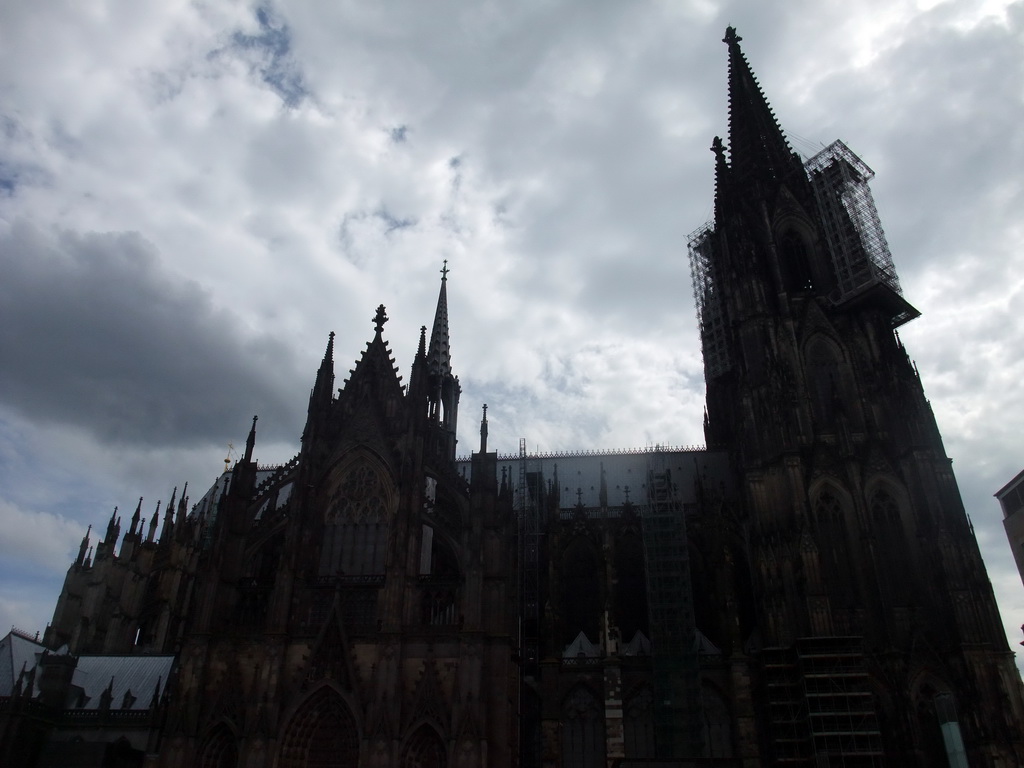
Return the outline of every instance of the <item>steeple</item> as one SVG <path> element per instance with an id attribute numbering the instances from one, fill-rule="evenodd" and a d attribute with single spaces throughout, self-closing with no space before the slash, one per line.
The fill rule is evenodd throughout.
<path id="1" fill-rule="evenodd" d="M 484 455 L 487 451 L 488 424 L 487 422 L 487 404 L 483 404 L 483 412 L 480 429 L 480 453 Z"/>
<path id="2" fill-rule="evenodd" d="M 169 544 L 173 534 L 174 522 L 175 505 L 177 493 L 177 488 L 175 487 L 170 501 L 165 510 L 165 515 L 159 541 L 160 545 L 165 547 Z"/>
<path id="3" fill-rule="evenodd" d="M 255 443 L 256 431 L 256 423 L 258 419 L 258 416 L 254 415 L 250 432 L 247 438 L 245 452 L 243 461 L 247 462 L 251 462 Z M 332 342 L 333 340 L 333 333 L 332 335 Z"/>
<path id="4" fill-rule="evenodd" d="M 429 371 L 432 375 L 450 375 L 452 371 L 450 357 L 449 326 L 446 287 L 447 275 L 449 271 L 447 267 L 447 260 L 443 260 L 442 279 L 431 334 L 428 357 Z"/>
<path id="5" fill-rule="evenodd" d="M 146 543 L 151 543 L 154 541 L 159 518 L 160 507 L 162 502 L 158 500 L 155 511 L 150 521 L 150 522 L 146 538 Z"/>
<path id="6" fill-rule="evenodd" d="M 131 519 L 131 524 L 127 536 L 141 535 L 141 528 L 140 524 L 141 514 L 141 504 L 144 497 L 140 497 L 135 511 Z"/>
<path id="7" fill-rule="evenodd" d="M 112 549 L 119 537 L 120 527 L 120 522 L 117 516 L 118 508 L 119 507 L 115 506 L 107 526 L 106 533 L 104 537 L 103 542 L 109 545 Z"/>
<path id="8" fill-rule="evenodd" d="M 179 501 L 175 519 L 174 530 L 175 538 L 179 541 L 184 541 L 186 529 L 187 513 L 188 500 L 187 491 L 188 483 L 186 482 Z"/>
<path id="9" fill-rule="evenodd" d="M 330 332 L 324 356 L 317 373 L 314 385 L 311 391 L 307 415 L 307 419 L 302 436 L 303 442 L 312 437 L 317 424 L 321 424 L 325 421 L 333 400 L 334 388 L 334 370 L 333 351 L 335 332 Z"/>
<path id="10" fill-rule="evenodd" d="M 86 553 L 88 549 L 91 530 L 91 524 L 89 526 L 86 533 L 82 540 L 77 558 L 75 564 L 78 566 L 84 566 L 86 558 Z"/>
<path id="11" fill-rule="evenodd" d="M 333 395 L 334 373 L 333 350 L 335 334 L 332 330 L 329 334 L 329 339 L 321 365 L 318 370 L 314 386 L 311 395 L 311 409 L 314 404 L 320 405 L 329 404 Z"/>
<path id="12" fill-rule="evenodd" d="M 733 27 L 728 27 L 723 40 L 729 47 L 729 69 L 728 78 L 729 100 L 729 141 L 731 173 L 734 183 L 748 183 L 758 181 L 765 183 L 781 181 L 794 172 L 803 177 L 802 163 L 790 147 L 739 45 L 742 39 Z"/>

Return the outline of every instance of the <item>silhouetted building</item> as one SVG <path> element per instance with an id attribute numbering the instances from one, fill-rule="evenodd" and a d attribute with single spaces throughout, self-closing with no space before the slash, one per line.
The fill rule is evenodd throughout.
<path id="1" fill-rule="evenodd" d="M 1001 506 L 1004 516 L 1004 526 L 1011 549 L 1019 572 L 1024 583 L 1024 470 L 995 494 Z"/>
<path id="2" fill-rule="evenodd" d="M 43 642 L 69 671 L 49 699 L 27 678 L 48 665 L 23 663 L 0 710 L 0 758 L 71 753 L 68 724 L 83 712 L 72 677 L 96 653 L 130 660 L 175 658 L 170 682 L 151 697 L 148 744 L 120 752 L 121 764 L 170 766 L 576 766 L 637 765 L 655 759 L 663 766 L 1003 766 L 1024 761 L 1021 685 L 974 536 L 920 380 L 894 330 L 918 313 L 902 296 L 867 184 L 871 169 L 839 142 L 804 164 L 787 143 L 729 28 L 729 145 L 715 139 L 715 219 L 692 235 L 690 248 L 707 376 L 706 450 L 678 448 L 540 455 L 489 452 L 485 405 L 479 448 L 468 460 L 455 458 L 460 386 L 450 360 L 445 269 L 430 336 L 423 327 L 408 386 L 403 386 L 384 338 L 385 310 L 378 308 L 374 335 L 341 390 L 335 389 L 333 333 L 313 386 L 299 453 L 281 467 L 257 467 L 255 419 L 243 456 L 190 511 L 184 496 L 145 526 L 140 503 L 123 538 L 116 510 L 93 556 L 85 537 Z M 100 722 L 76 732 L 81 754 L 116 734 Z M 117 708 L 121 672 L 111 669 L 109 715 Z M 33 707 L 33 742 L 21 739 Z"/>

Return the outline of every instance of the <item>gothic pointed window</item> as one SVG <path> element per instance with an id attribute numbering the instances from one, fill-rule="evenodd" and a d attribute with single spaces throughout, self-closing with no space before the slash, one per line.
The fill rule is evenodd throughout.
<path id="1" fill-rule="evenodd" d="M 814 524 L 822 576 L 828 590 L 832 606 L 836 608 L 854 607 L 856 600 L 856 578 L 854 564 L 849 545 L 849 537 L 844 510 L 840 501 L 832 491 L 826 489 L 818 496 L 814 509 Z"/>
<path id="2" fill-rule="evenodd" d="M 706 684 L 702 686 L 701 698 L 703 717 L 705 752 L 706 756 L 712 758 L 733 758 L 732 731 L 732 718 L 729 706 L 726 700 L 718 690 Z"/>
<path id="3" fill-rule="evenodd" d="M 819 337 L 809 345 L 807 355 L 807 385 L 814 416 L 819 428 L 833 425 L 838 411 L 842 408 L 841 387 L 841 376 L 838 350 L 829 342 Z"/>
<path id="4" fill-rule="evenodd" d="M 814 282 L 807 248 L 804 240 L 795 230 L 787 230 L 779 240 L 778 248 L 782 264 L 787 291 L 794 292 L 805 292 L 812 291 L 814 287 Z"/>
<path id="5" fill-rule="evenodd" d="M 402 768 L 446 768 L 447 764 L 446 750 L 443 743 L 435 730 L 427 725 L 421 725 L 409 740 L 402 763 Z"/>
<path id="6" fill-rule="evenodd" d="M 614 563 L 616 579 L 614 597 L 614 617 L 624 643 L 631 642 L 637 631 L 648 632 L 647 595 L 643 547 L 639 536 L 634 533 L 627 533 L 616 542 Z"/>
<path id="7" fill-rule="evenodd" d="M 459 620 L 458 599 L 461 578 L 457 560 L 451 548 L 442 536 L 436 533 L 431 526 L 423 525 L 422 530 L 420 565 L 421 611 L 421 620 L 423 624 L 437 626 L 456 624 Z"/>
<path id="8" fill-rule="evenodd" d="M 562 559 L 562 600 L 564 623 L 563 645 L 570 643 L 582 631 L 591 642 L 598 642 L 600 638 L 600 616 L 602 603 L 601 592 L 600 563 L 594 547 L 588 540 L 581 537 L 571 543 L 566 549 Z"/>
<path id="9" fill-rule="evenodd" d="M 630 758 L 655 758 L 653 695 L 651 689 L 645 686 L 631 696 L 625 701 L 623 728 L 625 757 Z"/>
<path id="10" fill-rule="evenodd" d="M 300 707 L 289 724 L 281 742 L 279 768 L 354 768 L 358 765 L 359 749 L 359 739 L 355 721 L 347 705 L 335 691 L 329 688 L 321 688 Z"/>
<path id="11" fill-rule="evenodd" d="M 235 739 L 229 728 L 222 722 L 208 734 L 201 748 L 198 764 L 198 768 L 236 768 L 238 761 L 238 753 Z"/>
<path id="12" fill-rule="evenodd" d="M 907 569 L 908 545 L 898 504 L 890 494 L 883 490 L 879 490 L 872 495 L 870 505 L 872 543 L 879 579 L 890 605 L 901 606 L 907 604 L 911 590 L 913 569 Z"/>
<path id="13" fill-rule="evenodd" d="M 387 556 L 389 514 L 386 491 L 380 473 L 367 461 L 361 461 L 349 469 L 330 498 L 324 519 L 325 523 L 319 570 L 321 577 L 383 575 Z"/>
<path id="14" fill-rule="evenodd" d="M 583 686 L 578 686 L 569 693 L 563 704 L 562 727 L 562 768 L 605 768 L 605 736 L 603 710 L 598 700 L 590 690 Z"/>

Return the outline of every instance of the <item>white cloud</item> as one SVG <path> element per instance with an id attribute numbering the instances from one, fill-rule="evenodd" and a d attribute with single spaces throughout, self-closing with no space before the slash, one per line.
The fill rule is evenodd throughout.
<path id="1" fill-rule="evenodd" d="M 173 483 L 210 481 L 228 440 L 243 440 L 252 411 L 260 413 L 268 460 L 288 458 L 328 330 L 335 330 L 339 383 L 371 334 L 373 309 L 384 301 L 391 319 L 384 332 L 406 377 L 421 325 L 431 322 L 441 258 L 450 258 L 449 290 L 455 363 L 464 385 L 462 448 L 475 446 L 479 404 L 490 403 L 492 448 L 514 452 L 519 436 L 546 449 L 701 443 L 703 388 L 685 255 L 686 235 L 709 217 L 713 186 L 710 138 L 726 131 L 724 26 L 733 23 L 783 126 L 813 143 L 842 138 L 878 172 L 874 189 L 907 296 L 926 313 L 902 332 L 933 402 L 1004 607 L 1019 620 L 1022 610 L 992 493 L 1024 465 L 1016 443 L 1024 418 L 1013 398 L 1022 362 L 1015 308 L 1023 291 L 1018 214 L 1024 207 L 1020 37 L 1024 16 L 1021 3 L 794 3 L 781 10 L 764 3 L 459 3 L 171 2 L 152 7 L 111 0 L 98 3 L 6 4 L 0 11 L 0 256 L 26 296 L 7 296 L 7 346 L 35 360 L 14 384 L 6 380 L 0 417 L 1 498 L 9 509 L 44 511 L 79 524 L 102 524 L 112 505 L 167 497 Z M 111 439 L 112 422 L 134 437 L 131 447 Z M 114 351 L 96 340 L 104 329 L 120 342 Z M 112 370 L 123 372 L 110 400 Z M 87 263 L 90 243 L 105 252 Z"/>

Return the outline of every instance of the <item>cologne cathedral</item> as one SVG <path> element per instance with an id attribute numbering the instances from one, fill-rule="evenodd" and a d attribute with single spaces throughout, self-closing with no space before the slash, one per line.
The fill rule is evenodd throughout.
<path id="1" fill-rule="evenodd" d="M 867 183 L 871 169 L 839 141 L 806 161 L 792 151 L 730 27 L 728 33 L 729 139 L 714 139 L 714 219 L 691 235 L 689 249 L 706 372 L 705 448 L 533 455 L 489 450 L 484 405 L 478 447 L 467 459 L 456 454 L 460 388 L 449 347 L 447 272 L 443 272 L 433 326 L 422 330 L 408 383 L 403 385 L 386 340 L 386 308 L 378 307 L 370 340 L 340 389 L 335 378 L 333 333 L 313 383 L 298 453 L 281 467 L 257 465 L 255 418 L 242 457 L 194 504 L 183 493 L 145 525 L 140 504 L 126 526 L 116 510 L 93 553 L 87 535 L 67 577 L 51 622 L 41 639 L 14 631 L 0 642 L 0 764 L 11 766 L 130 766 L 226 768 L 512 768 L 756 766 L 1016 766 L 1024 764 L 1024 700 L 985 568 L 922 385 L 896 330 L 919 313 L 902 295 Z"/>

